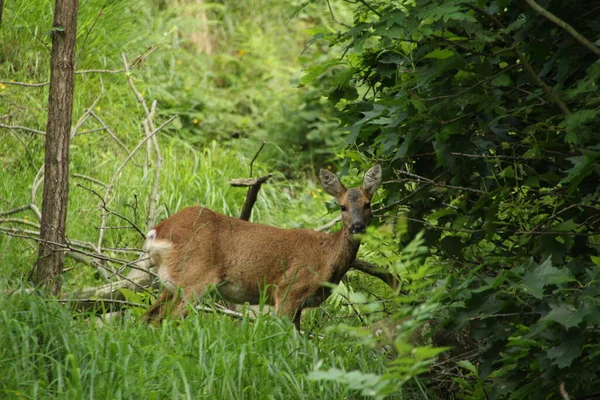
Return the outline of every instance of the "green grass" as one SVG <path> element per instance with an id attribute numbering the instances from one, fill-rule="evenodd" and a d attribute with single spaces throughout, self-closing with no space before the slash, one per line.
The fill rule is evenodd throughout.
<path id="1" fill-rule="evenodd" d="M 267 315 L 251 321 L 247 318 L 240 320 L 213 314 L 193 314 L 182 322 L 168 321 L 157 327 L 145 325 L 136 317 L 129 316 L 103 324 L 90 315 L 75 316 L 61 304 L 33 295 L 13 295 L 0 297 L 0 397 L 28 399 L 41 398 L 152 399 L 175 398 L 240 399 L 278 398 L 283 399 L 329 399 L 362 398 L 358 394 L 334 382 L 308 380 L 306 376 L 318 366 L 378 373 L 385 372 L 383 359 L 377 353 L 333 333 L 321 339 L 302 337 L 289 322 Z"/>

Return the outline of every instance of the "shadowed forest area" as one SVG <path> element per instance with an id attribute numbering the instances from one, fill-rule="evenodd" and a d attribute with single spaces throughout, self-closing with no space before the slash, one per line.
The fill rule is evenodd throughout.
<path id="1" fill-rule="evenodd" d="M 600 89 L 600 1 L 430 0 L 214 0 L 85 0 L 5 0 L 0 2 L 0 343 L 0 398 L 31 399 L 45 398 L 378 399 L 600 399 Z M 161 294 L 155 265 L 142 249 L 148 230 L 185 207 L 196 205 L 255 223 L 346 234 L 348 211 L 374 217 L 365 232 L 351 230 L 361 244 L 356 259 L 338 267 L 344 277 L 326 278 L 318 290 L 331 295 L 317 307 L 306 308 L 298 321 L 272 312 L 268 278 L 256 275 L 257 285 L 267 285 L 258 305 L 230 304 L 215 289 L 200 304 L 186 305 L 187 316 L 148 325 L 143 316 Z M 362 186 L 363 199 L 347 203 L 334 175 L 348 188 Z M 55 141 L 61 114 L 71 115 L 59 143 Z M 72 107 L 55 93 L 69 94 L 69 68 L 73 82 Z M 52 172 L 56 162 L 65 174 L 64 198 L 59 189 L 62 177 Z M 65 230 L 48 216 L 65 212 Z M 76 17 L 76 25 L 61 19 L 61 13 Z M 74 52 L 67 58 L 68 43 L 71 34 Z M 247 254 L 264 254 L 264 244 Z M 51 195 L 63 205 L 48 206 Z M 317 259 L 320 249 L 303 253 Z"/>

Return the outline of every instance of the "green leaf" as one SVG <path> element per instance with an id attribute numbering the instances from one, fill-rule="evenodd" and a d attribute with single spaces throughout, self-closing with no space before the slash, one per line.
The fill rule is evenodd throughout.
<path id="1" fill-rule="evenodd" d="M 596 158 L 590 153 L 579 156 L 566 158 L 574 165 L 571 169 L 567 170 L 568 176 L 560 181 L 562 183 L 569 183 L 573 186 L 577 186 L 582 180 L 594 170 Z"/>
<path id="2" fill-rule="evenodd" d="M 304 85 L 310 83 L 316 79 L 328 69 L 338 64 L 339 64 L 339 60 L 335 59 L 319 64 L 315 65 L 309 68 L 304 72 L 306 72 L 302 77 L 300 82 Z"/>
<path id="3" fill-rule="evenodd" d="M 454 54 L 453 50 L 447 49 L 437 49 L 422 57 L 424 58 L 441 59 L 445 59 L 453 56 Z"/>
<path id="4" fill-rule="evenodd" d="M 581 351 L 581 344 L 579 340 L 566 340 L 561 344 L 551 349 L 547 350 L 546 354 L 550 359 L 554 360 L 553 365 L 557 365 L 560 369 L 561 368 L 569 367 L 573 361 L 580 355 Z"/>
<path id="5" fill-rule="evenodd" d="M 471 372 L 472 374 L 477 375 L 477 370 L 476 366 L 471 363 L 470 361 L 466 360 L 461 360 L 457 362 L 457 364 L 458 366 Z"/>
<path id="6" fill-rule="evenodd" d="M 552 266 L 551 261 L 549 256 L 541 265 L 537 265 L 533 260 L 526 268 L 526 272 L 523 278 L 522 284 L 526 292 L 539 299 L 543 298 L 543 290 L 545 286 L 552 284 L 558 284 L 567 282 L 573 279 L 572 275 L 568 269 L 560 269 Z"/>
<path id="7" fill-rule="evenodd" d="M 576 223 L 571 219 L 558 224 L 553 226 L 552 225 L 551 230 L 554 231 L 567 232 L 574 231 L 579 225 Z"/>
<path id="8" fill-rule="evenodd" d="M 565 327 L 565 329 L 569 329 L 580 324 L 585 316 L 590 313 L 590 310 L 586 308 L 582 308 L 578 310 L 572 305 L 565 303 L 561 303 L 557 304 L 549 304 L 552 310 L 544 316 L 541 320 L 546 321 L 553 321 L 558 323 Z"/>

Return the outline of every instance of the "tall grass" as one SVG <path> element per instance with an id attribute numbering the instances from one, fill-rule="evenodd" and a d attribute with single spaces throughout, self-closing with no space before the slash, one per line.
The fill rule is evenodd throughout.
<path id="1" fill-rule="evenodd" d="M 35 295 L 0 297 L 0 397 L 20 399 L 48 398 L 73 399 L 89 398 L 102 399 L 162 399 L 166 398 L 249 399 L 277 398 L 284 399 L 329 399 L 360 398 L 357 394 L 334 382 L 308 380 L 306 376 L 318 366 L 369 371 L 380 373 L 384 371 L 382 359 L 375 353 L 331 334 L 322 339 L 302 337 L 289 323 L 267 315 L 251 321 L 246 318 L 238 320 L 211 314 L 194 314 L 182 322 L 170 321 L 158 327 L 149 327 L 130 317 L 103 324 L 97 322 L 92 315 L 75 318 L 63 305 Z"/>

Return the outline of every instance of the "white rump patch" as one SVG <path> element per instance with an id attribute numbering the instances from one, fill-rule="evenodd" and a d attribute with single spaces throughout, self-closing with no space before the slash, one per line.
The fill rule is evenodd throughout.
<path id="1" fill-rule="evenodd" d="M 149 249 L 152 243 L 156 238 L 156 230 L 152 229 L 147 233 L 145 241 L 143 247 L 143 251 L 149 253 Z"/>

